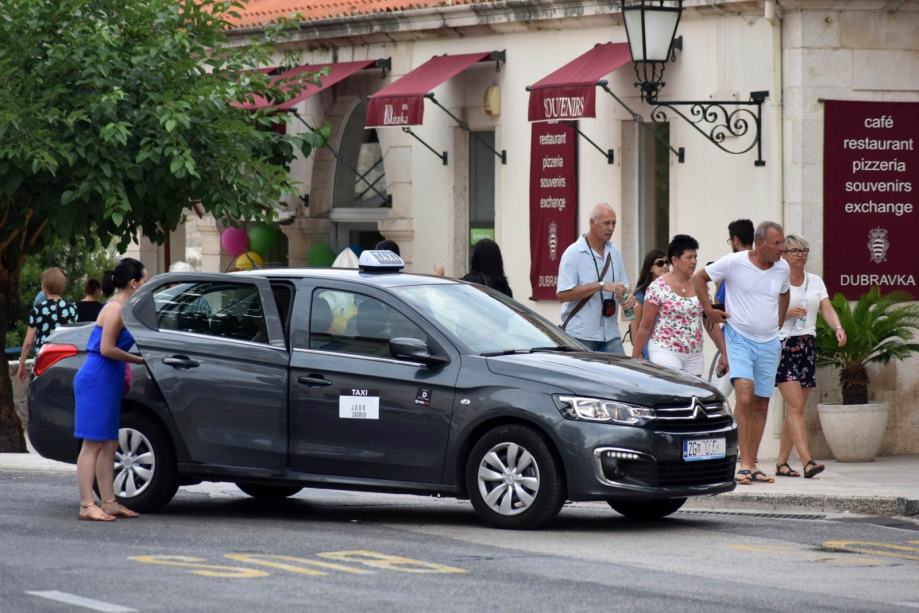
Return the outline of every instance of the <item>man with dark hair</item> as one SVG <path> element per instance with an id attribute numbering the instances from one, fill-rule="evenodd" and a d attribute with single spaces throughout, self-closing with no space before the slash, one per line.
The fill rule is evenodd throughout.
<path id="1" fill-rule="evenodd" d="M 751 220 L 747 219 L 738 219 L 728 224 L 729 237 L 728 241 L 732 248 L 732 252 L 747 251 L 752 249 L 754 240 L 754 226 Z"/>
<path id="2" fill-rule="evenodd" d="M 752 249 L 754 240 L 754 227 L 752 221 L 748 219 L 738 219 L 731 222 L 728 226 L 729 236 L 728 243 L 731 247 L 734 254 L 740 251 L 748 251 Z M 715 304 L 723 306 L 726 300 L 725 296 L 726 292 L 726 285 L 723 281 L 717 284 L 715 299 Z"/>

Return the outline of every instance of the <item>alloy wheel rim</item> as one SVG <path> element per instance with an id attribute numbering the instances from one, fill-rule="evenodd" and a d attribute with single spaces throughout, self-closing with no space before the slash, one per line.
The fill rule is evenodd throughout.
<path id="1" fill-rule="evenodd" d="M 527 511 L 532 505 L 538 493 L 540 482 L 539 468 L 532 454 L 518 443 L 504 442 L 494 446 L 482 457 L 478 470 L 477 478 L 479 491 L 486 505 L 493 511 L 504 516 L 513 516 Z"/>
<path id="2" fill-rule="evenodd" d="M 119 432 L 118 445 L 115 455 L 114 474 L 114 490 L 116 495 L 122 498 L 130 498 L 135 497 L 146 490 L 153 478 L 156 468 L 156 460 L 153 448 L 146 436 L 140 431 L 129 428 L 121 428 Z"/>

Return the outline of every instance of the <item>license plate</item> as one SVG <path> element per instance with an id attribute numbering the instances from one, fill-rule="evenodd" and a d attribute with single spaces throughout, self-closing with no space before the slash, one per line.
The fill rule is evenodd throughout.
<path id="1" fill-rule="evenodd" d="M 715 459 L 723 459 L 726 455 L 726 438 L 714 438 L 712 439 L 684 439 L 683 444 L 683 461 L 695 461 Z"/>

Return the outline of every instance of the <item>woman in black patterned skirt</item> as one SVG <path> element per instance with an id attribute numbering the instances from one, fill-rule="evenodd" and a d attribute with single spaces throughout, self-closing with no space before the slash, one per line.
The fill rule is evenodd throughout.
<path id="1" fill-rule="evenodd" d="M 824 465 L 815 462 L 811 456 L 807 441 L 804 417 L 804 411 L 811 388 L 815 387 L 816 357 L 816 325 L 818 310 L 830 325 L 835 328 L 837 341 L 841 347 L 846 344 L 846 336 L 837 314 L 831 305 L 824 282 L 819 276 L 805 271 L 809 250 L 808 242 L 800 236 L 790 234 L 786 237 L 784 257 L 790 268 L 790 292 L 789 307 L 779 335 L 782 340 L 782 350 L 776 378 L 776 383 L 785 402 L 785 417 L 775 475 L 782 477 L 800 477 L 801 473 L 791 468 L 787 461 L 794 445 L 803 464 L 804 478 L 811 478 L 824 470 Z"/>

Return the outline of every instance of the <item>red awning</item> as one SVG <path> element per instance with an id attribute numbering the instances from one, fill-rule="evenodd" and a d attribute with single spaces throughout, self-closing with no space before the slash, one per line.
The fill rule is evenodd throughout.
<path id="1" fill-rule="evenodd" d="M 319 77 L 320 86 L 311 81 L 304 83 L 295 96 L 280 103 L 274 103 L 258 95 L 254 103 L 243 105 L 244 109 L 253 110 L 270 107 L 278 111 L 287 111 L 300 102 L 332 86 L 359 71 L 377 64 L 377 60 L 362 60 L 360 61 L 304 65 L 298 66 L 273 78 L 271 83 L 278 83 L 284 81 L 291 81 L 296 82 L 296 78 L 301 75 L 312 75 L 327 67 L 330 71 L 327 75 Z"/>
<path id="2" fill-rule="evenodd" d="M 425 95 L 442 83 L 460 73 L 473 64 L 489 58 L 493 52 L 436 56 L 413 70 L 370 97 L 366 118 L 365 127 L 380 127 L 418 125 L 423 124 L 424 99 Z"/>
<path id="3" fill-rule="evenodd" d="M 530 91 L 528 119 L 532 121 L 540 121 L 589 117 L 595 117 L 595 99 L 597 82 L 604 76 L 632 61 L 628 42 L 599 44 L 589 51 L 583 54 L 531 86 Z"/>

